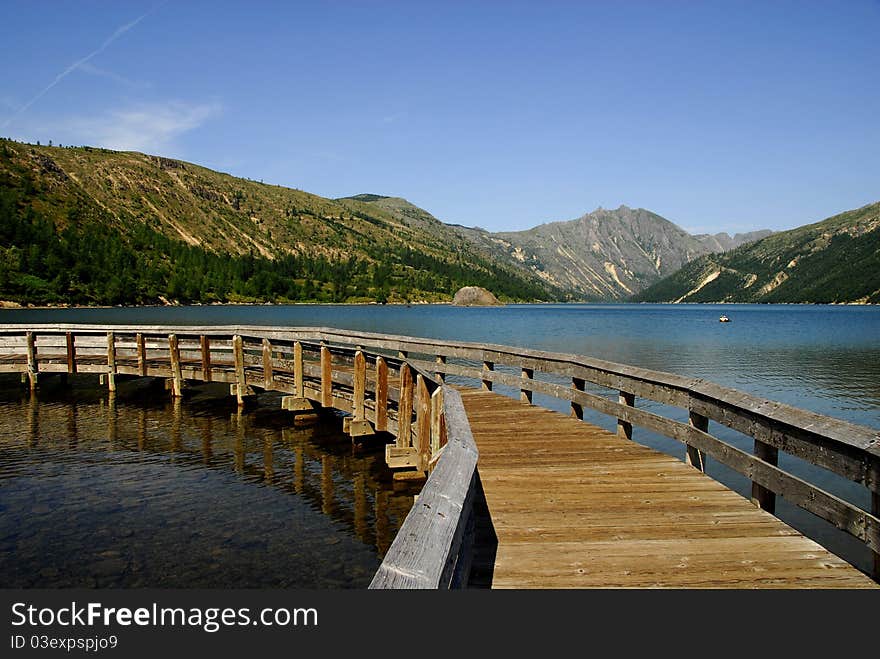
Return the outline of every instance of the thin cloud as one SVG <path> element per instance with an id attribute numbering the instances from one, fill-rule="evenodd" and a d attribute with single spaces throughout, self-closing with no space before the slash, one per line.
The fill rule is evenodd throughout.
<path id="1" fill-rule="evenodd" d="M 157 152 L 166 152 L 173 147 L 174 140 L 181 135 L 197 128 L 221 113 L 221 107 L 218 103 L 190 104 L 179 102 L 153 104 L 113 111 L 95 118 L 75 119 L 66 122 L 65 132 L 72 135 L 75 143 L 89 144 L 115 150 Z"/>
<path id="2" fill-rule="evenodd" d="M 164 2 L 130 22 L 123 25 L 116 29 L 99 47 L 69 66 L 61 72 L 44 88 L 22 106 L 10 117 L 6 119 L 2 125 L 3 130 L 13 121 L 19 117 L 60 82 L 74 71 L 104 51 L 113 43 L 164 4 Z"/>
<path id="3" fill-rule="evenodd" d="M 86 62 L 81 64 L 77 67 L 77 71 L 90 75 L 111 80 L 121 85 L 132 88 L 141 87 L 148 87 L 149 83 L 135 81 L 114 72 L 95 66 L 91 62 Z"/>

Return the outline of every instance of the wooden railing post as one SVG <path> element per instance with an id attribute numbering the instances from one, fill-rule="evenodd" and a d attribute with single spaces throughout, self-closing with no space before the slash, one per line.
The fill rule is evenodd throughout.
<path id="1" fill-rule="evenodd" d="M 582 420 L 584 419 L 583 407 L 579 403 L 572 401 L 570 405 L 570 416 Z M 580 378 L 572 377 L 572 389 L 581 392 L 585 391 L 585 380 Z"/>
<path id="2" fill-rule="evenodd" d="M 431 456 L 431 398 L 424 375 L 418 374 L 416 380 L 416 393 L 417 403 L 416 440 L 415 444 L 418 451 L 419 459 L 418 470 L 427 471 Z"/>
<path id="3" fill-rule="evenodd" d="M 295 389 L 294 393 L 296 397 L 301 398 L 305 397 L 304 386 L 304 380 L 303 349 L 300 341 L 296 341 L 294 344 L 294 371 Z"/>
<path id="4" fill-rule="evenodd" d="M 706 469 L 705 465 L 706 454 L 686 443 L 686 454 L 685 459 L 686 463 L 694 467 L 704 473 Z M 703 432 L 707 432 L 709 422 L 708 418 L 692 411 L 689 411 L 689 425 L 694 428 Z"/>
<path id="5" fill-rule="evenodd" d="M 413 402 L 413 383 L 412 372 L 408 364 L 404 362 L 400 367 L 400 393 L 398 405 L 398 433 L 395 445 L 399 448 L 407 448 L 410 446 Z"/>
<path id="6" fill-rule="evenodd" d="M 375 399 L 375 427 L 377 431 L 386 431 L 388 427 L 387 423 L 388 397 L 388 367 L 384 358 L 380 356 L 376 358 L 376 376 Z"/>
<path id="7" fill-rule="evenodd" d="M 492 391 L 493 384 L 492 380 L 486 378 L 485 375 L 486 373 L 494 371 L 494 362 L 484 361 L 482 366 L 484 377 L 481 381 L 482 389 L 488 391 Z"/>
<path id="8" fill-rule="evenodd" d="M 202 376 L 204 382 L 212 382 L 211 352 L 210 341 L 209 337 L 202 335 L 200 337 L 200 344 L 202 367 Z"/>
<path id="9" fill-rule="evenodd" d="M 521 388 L 520 391 L 520 400 L 527 403 L 532 404 L 532 399 L 533 393 L 531 389 Z M 521 379 L 525 381 L 530 380 L 534 377 L 534 370 L 529 368 L 521 368 Z"/>
<path id="10" fill-rule="evenodd" d="M 326 346 L 322 345 L 320 349 L 321 379 L 321 404 L 325 407 L 332 407 L 332 358 L 330 350 Z"/>
<path id="11" fill-rule="evenodd" d="M 776 496 L 774 492 L 753 481 L 751 499 L 756 506 L 772 514 L 775 514 L 775 502 Z M 778 448 L 772 446 L 756 439 L 754 445 L 754 456 L 774 466 L 777 466 L 778 460 Z"/>
<path id="12" fill-rule="evenodd" d="M 137 356 L 139 372 L 141 376 L 147 376 L 147 367 L 146 352 L 145 339 L 143 333 L 137 333 L 136 338 Z"/>
<path id="13" fill-rule="evenodd" d="M 366 360 L 363 352 L 358 350 L 355 355 L 354 361 L 353 384 L 353 418 L 356 420 L 365 420 L 365 414 L 366 373 Z"/>
<path id="14" fill-rule="evenodd" d="M 75 335 L 70 332 L 66 332 L 67 362 L 67 372 L 74 375 L 77 371 L 76 358 Z"/>
<path id="15" fill-rule="evenodd" d="M 264 389 L 271 390 L 274 382 L 272 359 L 272 348 L 270 342 L 267 338 L 262 338 L 262 356 L 264 380 Z"/>
<path id="16" fill-rule="evenodd" d="M 441 449 L 441 427 L 443 408 L 443 387 L 438 387 L 433 393 L 431 397 L 431 454 L 432 458 Z"/>
<path id="17" fill-rule="evenodd" d="M 618 417 L 617 424 L 617 435 L 618 437 L 630 440 L 632 439 L 632 424 Z M 631 393 L 620 391 L 619 394 L 619 404 L 633 407 L 635 403 L 635 395 Z"/>
<path id="18" fill-rule="evenodd" d="M 35 336 L 33 332 L 29 331 L 26 334 L 28 368 L 27 373 L 29 381 L 30 390 L 33 391 L 37 388 L 38 372 L 37 352 L 35 342 Z"/>
<path id="19" fill-rule="evenodd" d="M 107 346 L 108 368 L 108 392 L 116 392 L 116 376 L 117 370 L 116 359 L 115 336 L 114 332 L 107 332 Z"/>
<path id="20" fill-rule="evenodd" d="M 435 371 L 435 377 L 440 384 L 445 383 L 445 371 Z M 446 362 L 446 357 L 442 355 L 437 355 L 435 358 L 435 363 L 445 366 Z"/>
<path id="21" fill-rule="evenodd" d="M 234 335 L 232 341 L 233 352 L 236 381 L 236 393 L 237 403 L 239 407 L 243 407 L 245 403 L 244 397 L 245 397 L 247 390 L 246 375 L 245 370 L 243 348 L 243 338 L 239 335 Z"/>
<path id="22" fill-rule="evenodd" d="M 182 396 L 182 392 L 183 386 L 180 359 L 178 338 L 174 333 L 168 336 L 170 359 L 172 375 L 172 396 L 176 398 Z"/>

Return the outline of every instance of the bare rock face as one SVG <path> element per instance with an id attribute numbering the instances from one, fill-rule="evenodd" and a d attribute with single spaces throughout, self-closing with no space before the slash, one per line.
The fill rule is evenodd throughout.
<path id="1" fill-rule="evenodd" d="M 453 305 L 458 306 L 503 306 L 503 303 L 499 301 L 493 293 L 484 288 L 475 286 L 467 286 L 458 290 L 455 295 L 453 301 Z"/>

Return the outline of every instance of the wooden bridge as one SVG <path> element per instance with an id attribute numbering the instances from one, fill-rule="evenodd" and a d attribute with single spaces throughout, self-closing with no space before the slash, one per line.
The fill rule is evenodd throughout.
<path id="1" fill-rule="evenodd" d="M 283 407 L 299 414 L 327 406 L 349 413 L 344 427 L 354 437 L 387 437 L 386 462 L 404 476 L 428 478 L 374 578 L 372 588 L 442 588 L 482 585 L 497 587 L 713 587 L 877 587 L 870 577 L 774 517 L 777 495 L 864 543 L 872 557 L 871 577 L 880 580 L 880 437 L 878 431 L 765 400 L 708 382 L 577 356 L 506 347 L 318 328 L 46 325 L 34 326 L 2 325 L 0 329 L 0 372 L 18 372 L 34 388 L 46 373 L 97 373 L 113 393 L 119 376 L 165 377 L 172 396 L 180 396 L 189 381 L 226 382 L 241 405 L 256 387 L 284 392 Z M 779 466 L 779 451 L 865 487 L 854 502 L 828 492 L 806 478 Z M 713 459 L 751 480 L 751 501 L 705 475 L 706 459 Z M 685 446 L 685 462 L 633 442 L 633 425 L 679 441 Z M 751 439 L 751 452 L 709 434 L 711 420 Z M 616 418 L 616 435 L 583 421 L 585 407 Z M 540 407 L 540 396 L 567 402 L 569 416 Z M 641 408 L 636 399 L 660 404 Z"/>

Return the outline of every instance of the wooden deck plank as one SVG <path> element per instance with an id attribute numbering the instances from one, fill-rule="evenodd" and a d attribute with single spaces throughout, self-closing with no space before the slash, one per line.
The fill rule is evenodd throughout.
<path id="1" fill-rule="evenodd" d="M 486 391 L 460 389 L 480 456 L 478 467 L 497 539 L 492 586 L 498 588 L 868 588 L 878 585 L 849 564 L 720 483 L 678 460 L 579 420 Z"/>

